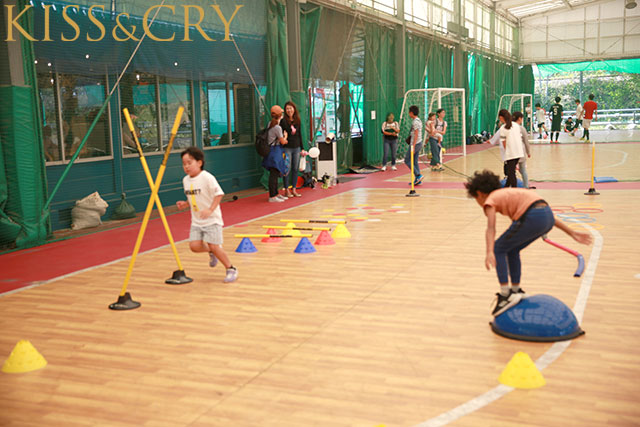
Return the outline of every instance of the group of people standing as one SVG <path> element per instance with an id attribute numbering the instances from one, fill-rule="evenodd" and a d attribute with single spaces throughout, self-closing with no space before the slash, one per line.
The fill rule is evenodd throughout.
<path id="1" fill-rule="evenodd" d="M 565 130 L 574 136 L 581 125 L 583 128 L 583 136 L 579 139 L 589 142 L 589 131 L 592 120 L 597 120 L 597 104 L 594 100 L 596 96 L 589 94 L 589 100 L 582 105 L 580 99 L 575 99 L 576 109 L 576 118 L 575 123 L 571 117 L 567 118 L 565 125 Z M 560 104 L 561 98 L 556 96 L 555 103 L 550 107 L 549 114 L 549 118 L 551 121 L 551 132 L 550 143 L 557 143 L 562 127 L 563 106 Z M 540 102 L 535 105 L 536 111 L 536 118 L 539 135 L 538 139 L 542 139 L 544 130 L 545 138 L 549 136 L 549 132 L 546 127 L 546 122 L 547 112 L 542 108 Z"/>
<path id="2" fill-rule="evenodd" d="M 413 159 L 414 181 L 414 185 L 421 184 L 424 178 L 420 171 L 419 160 L 419 154 L 423 147 L 425 141 L 423 138 L 423 127 L 426 132 L 431 153 L 431 159 L 430 164 L 432 171 L 444 171 L 441 160 L 442 144 L 443 137 L 446 133 L 447 129 L 447 123 L 444 119 L 446 113 L 444 109 L 439 109 L 434 113 L 429 113 L 426 126 L 424 126 L 419 116 L 420 112 L 418 106 L 414 105 L 409 107 L 409 116 L 412 122 L 410 133 L 406 141 L 413 149 L 414 154 Z M 391 163 L 391 169 L 396 170 L 396 158 L 398 139 L 398 135 L 400 131 L 398 122 L 394 121 L 394 117 L 393 113 L 388 113 L 385 121 L 382 125 L 383 140 L 384 148 L 382 172 L 387 169 L 387 164 L 390 157 Z M 411 169 L 411 150 L 407 150 L 404 161 L 407 167 Z"/>

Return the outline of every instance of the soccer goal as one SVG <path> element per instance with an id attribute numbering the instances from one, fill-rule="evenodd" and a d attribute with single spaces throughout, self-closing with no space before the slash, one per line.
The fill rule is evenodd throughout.
<path id="1" fill-rule="evenodd" d="M 503 94 L 500 99 L 498 109 L 496 113 L 496 128 L 494 132 L 500 127 L 498 117 L 500 109 L 505 109 L 513 114 L 514 112 L 519 111 L 523 113 L 523 123 L 529 135 L 529 139 L 533 138 L 533 111 L 532 94 Z"/>
<path id="2" fill-rule="evenodd" d="M 423 138 L 428 138 L 424 131 L 429 113 L 434 113 L 441 108 L 445 110 L 445 115 L 444 119 L 447 123 L 447 127 L 442 144 L 446 151 L 445 155 L 466 155 L 466 123 L 465 90 L 458 88 L 435 88 L 431 89 L 413 89 L 406 92 L 403 101 L 400 119 L 400 137 L 402 142 L 409 135 L 413 120 L 409 116 L 409 107 L 416 105 L 419 109 L 419 117 L 423 123 Z M 406 151 L 407 144 L 399 144 Z"/>

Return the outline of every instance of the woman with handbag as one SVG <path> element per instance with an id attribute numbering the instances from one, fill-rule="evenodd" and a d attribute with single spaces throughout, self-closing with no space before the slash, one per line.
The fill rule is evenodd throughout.
<path id="1" fill-rule="evenodd" d="M 287 144 L 287 132 L 282 130 L 279 124 L 283 114 L 282 108 L 276 104 L 270 109 L 271 119 L 268 127 L 267 136 L 267 140 L 271 148 L 268 155 L 263 159 L 262 166 L 269 171 L 269 202 L 282 202 L 288 199 L 278 194 L 278 177 L 286 175 L 287 171 L 286 156 L 282 147 Z"/>

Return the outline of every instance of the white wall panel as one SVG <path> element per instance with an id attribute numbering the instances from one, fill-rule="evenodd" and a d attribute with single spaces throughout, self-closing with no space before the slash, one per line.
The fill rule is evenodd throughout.
<path id="1" fill-rule="evenodd" d="M 640 56 L 640 8 L 629 10 L 624 9 L 624 0 L 611 0 L 591 5 L 542 14 L 535 17 L 525 18 L 521 21 L 522 62 L 527 63 L 535 62 L 580 61 L 607 58 L 611 59 Z M 544 40 L 548 40 L 548 46 L 544 46 Z"/>
<path id="2" fill-rule="evenodd" d="M 622 49 L 623 45 L 621 37 L 604 37 L 600 39 L 600 54 L 609 54 L 622 53 Z"/>
<path id="3" fill-rule="evenodd" d="M 600 25 L 600 37 L 623 36 L 623 26 L 620 21 L 615 22 L 602 22 Z"/>
<path id="4" fill-rule="evenodd" d="M 546 30 L 545 32 L 546 27 L 537 28 L 533 27 L 534 28 L 523 28 L 523 32 L 521 34 L 523 42 L 527 43 L 542 42 L 546 42 Z"/>

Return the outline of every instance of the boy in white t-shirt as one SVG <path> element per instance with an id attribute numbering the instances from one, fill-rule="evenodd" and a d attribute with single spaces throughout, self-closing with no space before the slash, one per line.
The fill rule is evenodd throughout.
<path id="1" fill-rule="evenodd" d="M 183 185 L 188 201 L 180 201 L 176 203 L 179 209 L 190 207 L 192 216 L 189 243 L 190 249 L 194 252 L 208 252 L 210 257 L 209 265 L 214 268 L 219 261 L 226 267 L 226 276 L 223 282 L 228 283 L 236 280 L 238 276 L 238 271 L 231 263 L 226 253 L 222 247 L 223 239 L 222 228 L 224 224 L 221 215 L 220 203 L 224 193 L 214 176 L 203 169 L 204 163 L 204 153 L 199 148 L 191 146 L 181 153 L 183 168 L 187 175 L 183 179 Z"/>

